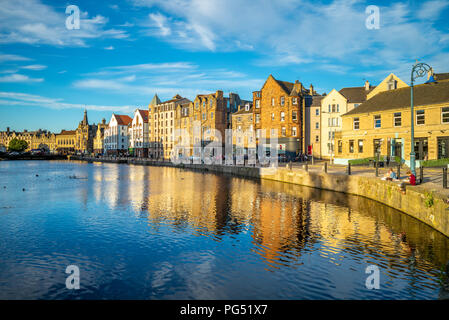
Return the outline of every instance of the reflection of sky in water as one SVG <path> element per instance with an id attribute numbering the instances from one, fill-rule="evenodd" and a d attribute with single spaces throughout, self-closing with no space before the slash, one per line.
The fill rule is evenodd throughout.
<path id="1" fill-rule="evenodd" d="M 351 196 L 267 181 L 258 181 L 166 168 L 94 163 L 90 164 L 59 162 L 4 162 L 0 166 L 0 298 L 88 299 L 93 298 L 149 299 L 332 299 L 365 299 L 388 298 L 394 299 L 437 298 L 441 290 L 437 280 L 440 267 L 449 260 L 448 239 L 412 218 L 374 202 Z M 365 288 L 365 269 L 370 263 L 381 267 L 381 290 L 371 292 Z M 79 265 L 81 273 L 81 290 L 71 292 L 65 288 L 65 267 L 71 264 Z"/>

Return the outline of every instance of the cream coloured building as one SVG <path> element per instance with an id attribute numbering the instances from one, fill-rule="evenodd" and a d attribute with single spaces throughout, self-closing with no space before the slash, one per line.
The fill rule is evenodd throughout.
<path id="1" fill-rule="evenodd" d="M 325 97 L 321 100 L 321 157 L 325 159 L 331 159 L 335 158 L 336 146 L 335 134 L 342 131 L 342 115 L 358 107 L 359 105 L 381 92 L 407 87 L 408 85 L 391 72 L 378 86 L 371 86 L 367 80 L 363 87 L 347 87 L 338 91 L 334 89 Z"/>

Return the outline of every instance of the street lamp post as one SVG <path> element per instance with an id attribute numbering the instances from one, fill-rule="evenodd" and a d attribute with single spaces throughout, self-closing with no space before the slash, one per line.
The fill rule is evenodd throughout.
<path id="1" fill-rule="evenodd" d="M 412 173 L 416 176 L 416 158 L 414 142 L 414 124 L 415 120 L 414 109 L 414 82 L 417 78 L 425 76 L 427 73 L 433 69 L 426 63 L 420 63 L 416 62 L 412 69 L 411 76 L 411 141 L 410 164 L 410 168 Z M 427 81 L 430 82 L 432 81 Z"/>

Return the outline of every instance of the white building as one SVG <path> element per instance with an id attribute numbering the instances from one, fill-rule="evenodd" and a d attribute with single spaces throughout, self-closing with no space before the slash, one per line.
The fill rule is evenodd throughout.
<path id="1" fill-rule="evenodd" d="M 132 123 L 132 119 L 126 115 L 120 115 L 112 114 L 108 127 L 105 129 L 104 138 L 104 154 L 109 155 L 123 155 L 127 153 L 129 145 L 128 136 L 129 125 Z"/>
<path id="2" fill-rule="evenodd" d="M 132 122 L 129 128 L 129 148 L 133 155 L 140 158 L 144 157 L 148 157 L 149 140 L 148 125 L 148 110 L 144 110 L 136 109 L 134 115 Z"/>

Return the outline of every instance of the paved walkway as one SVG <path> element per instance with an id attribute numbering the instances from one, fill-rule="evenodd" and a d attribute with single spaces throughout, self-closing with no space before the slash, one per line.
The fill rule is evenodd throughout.
<path id="1" fill-rule="evenodd" d="M 449 199 L 449 189 L 443 189 L 443 168 L 423 168 L 423 181 L 419 186 L 439 193 L 448 197 Z M 351 166 L 351 175 L 362 175 L 370 177 L 376 177 L 376 172 L 375 168 L 366 166 Z M 347 166 L 339 165 L 328 165 L 328 173 L 333 174 L 347 174 Z M 313 165 L 308 163 L 308 172 L 324 172 L 324 162 L 321 161 Z M 382 168 L 378 168 L 379 175 L 378 178 L 381 179 L 386 174 L 389 169 L 389 166 Z M 293 163 L 291 168 L 298 170 L 304 170 L 305 163 Z M 399 179 L 405 179 L 408 168 L 402 165 Z M 417 170 L 417 181 L 419 181 L 419 167 Z M 394 165 L 393 169 L 397 174 L 397 167 Z M 283 163 L 279 166 L 286 166 Z"/>

